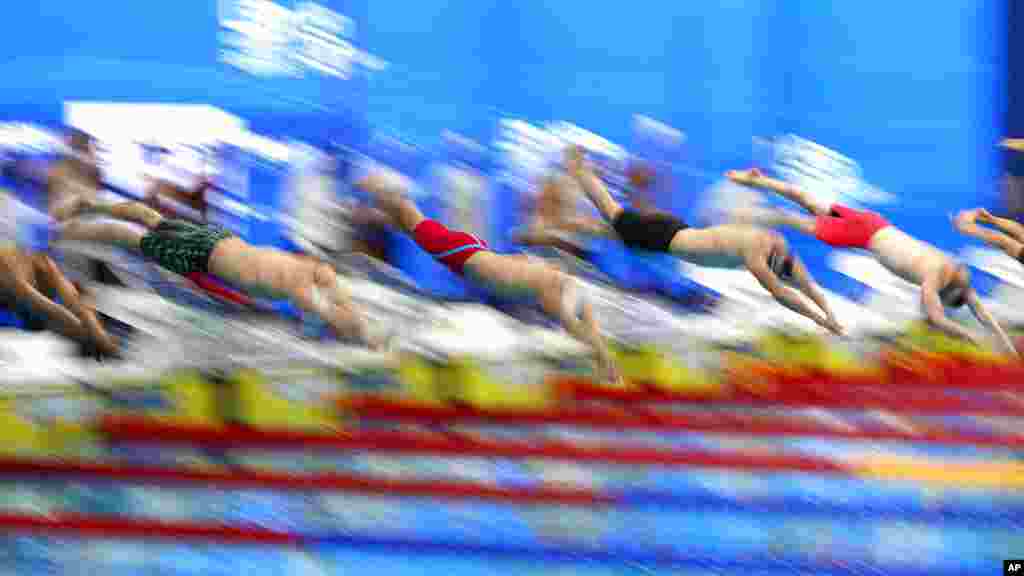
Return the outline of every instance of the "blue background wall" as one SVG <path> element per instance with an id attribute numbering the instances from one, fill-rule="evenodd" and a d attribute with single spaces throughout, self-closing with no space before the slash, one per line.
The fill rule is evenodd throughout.
<path id="1" fill-rule="evenodd" d="M 998 0 L 952 0 L 927 6 L 870 0 L 858 3 L 764 0 L 724 0 L 716 3 L 670 2 L 600 6 L 580 0 L 538 1 L 367 2 L 363 0 L 329 0 L 325 4 L 357 20 L 359 44 L 391 65 L 367 81 L 257 80 L 217 63 L 217 4 L 211 0 L 182 0 L 174 4 L 106 2 L 13 3 L 4 13 L 9 24 L 0 40 L 6 90 L 0 92 L 0 119 L 59 123 L 64 99 L 86 99 L 207 102 L 247 117 L 257 131 L 318 141 L 333 134 L 365 132 L 367 123 L 395 131 L 424 146 L 437 147 L 444 128 L 490 142 L 497 117 L 516 116 L 532 120 L 566 119 L 628 146 L 632 114 L 645 114 L 686 132 L 688 156 L 703 174 L 682 179 L 668 207 L 686 215 L 697 194 L 725 169 L 751 162 L 751 137 L 793 132 L 834 148 L 862 163 L 867 180 L 900 197 L 900 206 L 888 207 L 899 224 L 950 249 L 963 243 L 946 225 L 947 212 L 975 204 L 996 205 L 1000 157 L 994 145 L 1002 134 L 1006 103 L 1006 3 Z"/>
<path id="2" fill-rule="evenodd" d="M 373 81 L 370 120 L 382 119 L 429 144 L 445 126 L 485 135 L 489 113 L 540 121 L 564 118 L 625 145 L 630 141 L 630 117 L 642 113 L 685 131 L 688 155 L 701 174 L 681 178 L 669 208 L 687 216 L 697 197 L 724 169 L 752 162 L 752 137 L 792 132 L 838 150 L 860 162 L 867 181 L 900 198 L 895 206 L 878 206 L 903 227 L 951 250 L 965 243 L 948 225 L 947 213 L 972 205 L 998 206 L 996 185 L 1001 159 L 995 146 L 1003 132 L 1006 103 L 1006 3 L 996 0 L 953 0 L 927 6 L 870 0 L 858 3 L 761 0 L 728 0 L 716 3 L 648 3 L 634 10 L 624 5 L 600 9 L 590 2 L 567 0 L 560 2 L 454 2 L 443 8 L 416 7 L 396 13 L 380 2 L 370 7 L 368 47 L 396 66 Z M 822 275 L 827 250 L 811 240 L 791 239 Z"/>
<path id="3" fill-rule="evenodd" d="M 855 4 L 811 1 L 729 0 L 717 3 L 659 3 L 637 8 L 598 9 L 590 2 L 568 0 L 556 3 L 455 2 L 393 11 L 385 2 L 370 6 L 367 45 L 395 66 L 372 81 L 371 120 L 382 120 L 429 142 L 444 127 L 486 134 L 487 115 L 499 112 L 536 120 L 567 119 L 619 142 L 628 144 L 630 115 L 644 113 L 686 131 L 694 160 L 709 174 L 751 161 L 751 136 L 793 132 L 839 150 L 860 162 L 870 182 L 900 196 L 901 222 L 942 229 L 947 211 L 975 204 L 993 205 L 1000 160 L 995 145 L 1001 135 L 1005 108 L 1005 2 L 954 0 L 927 7 L 871 0 Z M 953 244 L 953 236 L 942 231 L 940 243 Z"/>
<path id="4" fill-rule="evenodd" d="M 341 127 L 364 115 L 366 91 L 364 80 L 346 81 L 313 76 L 302 79 L 257 79 L 229 68 L 218 61 L 219 31 L 217 2 L 210 0 L 181 0 L 171 3 L 100 1 L 85 2 L 14 3 L 5 8 L 5 32 L 0 41 L 5 89 L 0 92 L 0 120 L 27 120 L 56 125 L 62 120 L 62 103 L 66 100 L 105 100 L 212 104 L 250 119 L 256 128 L 265 123 L 270 131 L 283 122 L 292 125 L 297 132 L 320 136 L 336 120 Z M 322 4 L 354 19 L 360 28 L 366 23 L 366 3 L 361 0 L 320 0 Z"/>
<path id="5" fill-rule="evenodd" d="M 509 113 L 537 119 L 569 119 L 620 142 L 628 142 L 630 115 L 643 113 L 683 129 L 708 171 L 714 172 L 749 160 L 751 136 L 790 130 L 835 147 L 863 162 L 868 176 L 892 191 L 904 191 L 904 209 L 931 211 L 935 198 L 988 199 L 999 162 L 993 144 L 1000 136 L 1005 109 L 1006 11 L 1005 2 L 953 0 L 928 7 L 872 0 L 855 4 L 807 1 L 731 0 L 715 3 L 657 3 L 638 8 L 597 9 L 592 2 L 475 2 L 369 3 L 362 0 L 329 0 L 325 3 L 358 21 L 360 43 L 392 64 L 388 70 L 372 77 L 368 90 L 362 83 L 322 80 L 256 80 L 218 64 L 216 3 L 210 0 L 183 0 L 172 4 L 105 2 L 13 3 L 4 13 L 10 25 L 0 40 L 6 90 L 0 92 L 0 117 L 60 120 L 60 102 L 69 99 L 99 99 L 208 102 L 256 119 L 274 113 L 311 119 L 347 108 L 368 108 L 370 121 L 432 142 L 443 128 L 489 137 L 494 114 Z"/>

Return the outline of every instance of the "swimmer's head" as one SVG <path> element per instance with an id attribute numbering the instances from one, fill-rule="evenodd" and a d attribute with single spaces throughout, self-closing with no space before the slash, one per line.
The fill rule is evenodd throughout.
<path id="1" fill-rule="evenodd" d="M 782 251 L 773 251 L 768 258 L 768 266 L 777 277 L 786 284 L 792 284 L 796 283 L 795 274 L 795 261 L 793 255 Z"/>
<path id="2" fill-rule="evenodd" d="M 970 280 L 970 275 L 966 266 L 962 265 L 958 265 L 949 283 L 939 291 L 939 297 L 944 307 L 951 308 L 959 308 L 965 305 L 971 291 Z"/>

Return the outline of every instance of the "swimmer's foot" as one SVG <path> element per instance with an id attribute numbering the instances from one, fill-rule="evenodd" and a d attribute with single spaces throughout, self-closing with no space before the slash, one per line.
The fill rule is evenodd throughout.
<path id="1" fill-rule="evenodd" d="M 736 183 L 747 186 L 755 187 L 761 184 L 764 177 L 763 173 L 758 168 L 752 168 L 747 170 L 731 170 L 726 172 L 726 177 Z"/>

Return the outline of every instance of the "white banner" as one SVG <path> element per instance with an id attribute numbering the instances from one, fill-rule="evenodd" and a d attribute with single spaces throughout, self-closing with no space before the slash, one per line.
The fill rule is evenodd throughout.
<path id="1" fill-rule="evenodd" d="M 787 135 L 777 139 L 774 144 L 774 170 L 784 179 L 811 194 L 817 202 L 825 205 L 839 203 L 854 206 L 862 204 L 884 204 L 891 203 L 895 200 L 893 196 L 869 184 L 864 180 L 859 164 L 852 159 L 812 141 L 793 135 Z"/>

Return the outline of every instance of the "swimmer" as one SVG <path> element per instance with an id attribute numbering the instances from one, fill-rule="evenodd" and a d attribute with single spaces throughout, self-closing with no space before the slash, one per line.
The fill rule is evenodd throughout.
<path id="1" fill-rule="evenodd" d="M 982 208 L 960 212 L 954 220 L 954 226 L 959 232 L 978 239 L 1002 251 L 1011 257 L 1024 264 L 1024 226 L 1013 220 L 997 217 Z M 984 224 L 993 228 L 983 227 L 978 224 Z"/>
<path id="2" fill-rule="evenodd" d="M 450 230 L 436 221 L 427 219 L 405 194 L 405 190 L 397 177 L 384 171 L 371 174 L 356 184 L 372 196 L 380 221 L 389 223 L 411 237 L 421 248 L 458 275 L 501 293 L 531 297 L 547 315 L 558 320 L 570 335 L 589 347 L 596 356 L 597 366 L 603 376 L 611 382 L 620 382 L 620 377 L 607 343 L 601 334 L 591 305 L 571 277 L 537 259 L 521 255 L 502 255 L 491 251 L 485 242 L 470 234 Z"/>
<path id="3" fill-rule="evenodd" d="M 135 202 L 104 204 L 81 197 L 72 205 L 65 205 L 58 216 L 63 223 L 60 239 L 115 245 L 141 255 L 165 269 L 188 278 L 213 276 L 253 297 L 290 301 L 301 309 L 320 318 L 338 334 L 359 339 L 375 349 L 384 347 L 384 340 L 371 336 L 365 320 L 354 306 L 345 283 L 330 265 L 313 258 L 295 255 L 275 249 L 250 245 L 233 234 L 214 226 L 169 219 L 143 204 Z M 74 217 L 90 213 L 113 217 L 114 221 L 88 221 Z M 146 230 L 140 231 L 134 224 L 140 225 Z"/>
<path id="4" fill-rule="evenodd" d="M 745 266 L 765 289 L 783 306 L 812 320 L 822 327 L 837 335 L 843 334 L 843 329 L 836 319 L 823 294 L 798 257 L 791 252 L 781 235 L 758 227 L 732 224 L 699 229 L 689 227 L 673 215 L 654 211 L 626 209 L 618 203 L 584 160 L 582 149 L 574 146 L 566 152 L 566 166 L 569 174 L 575 178 L 608 223 L 616 236 L 629 248 L 668 253 L 699 264 L 707 260 L 723 260 L 734 266 Z M 800 293 L 816 305 L 820 311 L 811 306 Z"/>
<path id="5" fill-rule="evenodd" d="M 577 195 L 573 189 L 575 184 L 567 174 L 548 174 L 541 182 L 540 191 L 528 220 L 525 230 L 515 234 L 515 240 L 522 245 L 537 248 L 548 247 L 557 249 L 586 261 L 589 252 L 585 238 L 589 236 L 607 236 L 611 231 L 603 221 L 585 216 L 577 216 Z"/>
<path id="6" fill-rule="evenodd" d="M 93 308 L 89 306 L 75 287 L 64 275 L 48 255 L 21 249 L 10 243 L 0 246 L 0 299 L 7 300 L 10 309 L 21 315 L 41 319 L 46 328 L 82 344 L 94 346 L 96 350 L 108 356 L 117 354 L 118 346 L 114 338 L 105 331 Z M 56 302 L 51 296 L 56 296 L 61 303 Z"/>
<path id="7" fill-rule="evenodd" d="M 877 212 L 856 210 L 837 204 L 829 206 L 819 205 L 805 192 L 784 182 L 766 177 L 759 170 L 729 171 L 727 177 L 738 184 L 770 190 L 799 205 L 813 216 L 807 216 L 782 210 L 768 210 L 758 216 L 758 221 L 764 225 L 786 226 L 812 236 L 833 247 L 862 249 L 872 252 L 880 264 L 895 275 L 920 287 L 922 308 L 928 322 L 940 331 L 979 345 L 984 339 L 946 317 L 945 308 L 968 306 L 979 322 L 993 332 L 1009 353 L 1018 354 L 1015 347 L 1002 328 L 983 305 L 975 290 L 971 287 L 969 271 L 965 265 L 956 262 L 936 247 L 910 236 L 897 228 Z"/>

